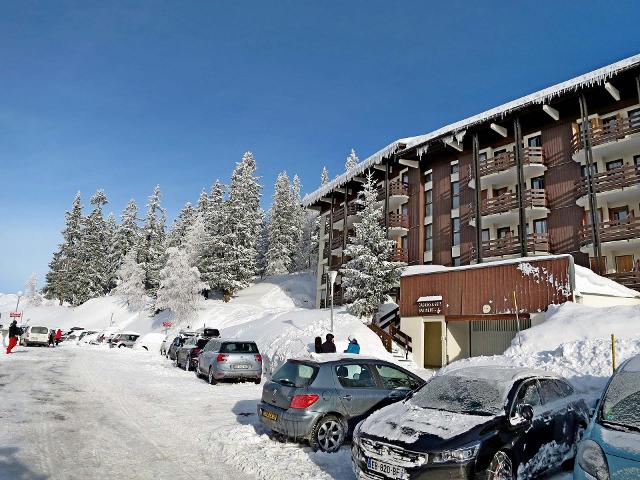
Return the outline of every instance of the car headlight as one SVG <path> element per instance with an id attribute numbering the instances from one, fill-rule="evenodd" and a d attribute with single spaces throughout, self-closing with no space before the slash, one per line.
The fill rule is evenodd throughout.
<path id="1" fill-rule="evenodd" d="M 605 455 L 601 447 L 594 441 L 587 439 L 581 442 L 578 449 L 577 460 L 580 467 L 587 473 L 598 480 L 609 480 L 609 476 L 608 463 Z"/>
<path id="2" fill-rule="evenodd" d="M 433 463 L 440 463 L 451 462 L 460 463 L 468 461 L 476 457 L 480 448 L 480 444 L 478 443 L 463 448 L 452 450 L 444 451 L 432 454 L 431 458 Z"/>
<path id="3" fill-rule="evenodd" d="M 352 438 L 353 443 L 355 443 L 359 442 L 361 429 L 362 425 L 364 422 L 364 420 L 361 420 L 355 427 L 353 431 Z"/>

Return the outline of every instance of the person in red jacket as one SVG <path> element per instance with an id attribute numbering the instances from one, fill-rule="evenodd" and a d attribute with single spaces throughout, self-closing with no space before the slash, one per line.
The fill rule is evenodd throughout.
<path id="1" fill-rule="evenodd" d="M 62 334 L 62 333 L 61 329 L 58 329 L 55 336 L 55 342 L 57 346 L 61 340 Z"/>
<path id="2" fill-rule="evenodd" d="M 16 346 L 18 340 L 19 330 L 17 326 L 17 322 L 15 319 L 10 325 L 8 334 L 9 338 L 9 343 L 6 352 L 8 354 L 12 353 L 12 349 Z"/>

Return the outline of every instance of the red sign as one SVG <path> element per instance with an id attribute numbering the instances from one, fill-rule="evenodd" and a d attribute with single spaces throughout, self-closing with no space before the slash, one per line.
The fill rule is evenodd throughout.
<path id="1" fill-rule="evenodd" d="M 23 315 L 22 314 L 21 312 L 10 312 L 10 318 L 19 318 Z"/>
<path id="2" fill-rule="evenodd" d="M 162 326 L 166 328 L 169 328 L 173 326 L 173 323 L 171 322 L 162 322 Z"/>

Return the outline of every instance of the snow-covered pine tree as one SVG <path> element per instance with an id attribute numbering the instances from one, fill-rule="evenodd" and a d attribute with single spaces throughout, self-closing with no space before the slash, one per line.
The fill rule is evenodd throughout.
<path id="1" fill-rule="evenodd" d="M 326 185 L 329 181 L 329 174 L 327 169 L 326 166 L 324 166 L 321 175 L 321 179 L 320 186 L 322 186 Z"/>
<path id="2" fill-rule="evenodd" d="M 232 174 L 230 183 L 226 222 L 227 230 L 225 257 L 225 275 L 219 279 L 223 291 L 228 295 L 233 295 L 236 291 L 249 285 L 256 272 L 256 265 L 257 251 L 256 246 L 260 225 L 260 200 L 262 187 L 259 182 L 260 178 L 255 175 L 256 167 L 256 162 L 251 152 L 246 152 L 241 161 L 237 163 Z"/>
<path id="3" fill-rule="evenodd" d="M 63 240 L 49 265 L 49 270 L 46 275 L 44 291 L 47 298 L 57 298 L 61 304 L 66 301 L 74 305 L 78 304 L 75 296 L 77 277 L 81 267 L 80 249 L 82 240 L 82 209 L 80 192 L 77 192 L 70 210 L 65 213 L 65 226 L 62 232 Z"/>
<path id="4" fill-rule="evenodd" d="M 167 264 L 160 272 L 160 283 L 154 308 L 161 310 L 170 309 L 174 320 L 178 324 L 191 321 L 196 316 L 204 301 L 201 292 L 207 288 L 207 284 L 201 281 L 198 269 L 189 265 L 188 256 L 186 252 L 171 246 L 167 251 Z"/>
<path id="5" fill-rule="evenodd" d="M 130 199 L 121 215 L 121 222 L 117 234 L 117 242 L 120 258 L 123 259 L 132 249 L 136 250 L 140 243 L 141 239 L 141 229 L 137 222 L 138 207 L 134 199 Z"/>
<path id="6" fill-rule="evenodd" d="M 350 153 L 346 159 L 345 164 L 345 171 L 347 172 L 351 170 L 356 166 L 358 165 L 359 161 L 359 159 L 354 149 L 352 148 Z"/>
<path id="7" fill-rule="evenodd" d="M 83 303 L 88 300 L 105 294 L 108 290 L 108 258 L 109 254 L 107 226 L 103 214 L 103 206 L 108 203 L 107 197 L 103 190 L 99 189 L 92 197 L 90 201 L 94 208 L 90 214 L 82 220 L 82 238 L 80 252 L 82 263 L 77 275 L 77 286 L 74 292 L 77 298 L 77 303 Z"/>
<path id="8" fill-rule="evenodd" d="M 148 300 L 145 288 L 145 273 L 143 268 L 138 264 L 136 259 L 137 255 L 135 250 L 131 250 L 125 257 L 117 272 L 118 283 L 113 292 L 117 295 L 121 296 L 127 303 L 130 308 L 135 310 L 143 307 Z"/>
<path id="9" fill-rule="evenodd" d="M 320 218 L 317 212 L 310 210 L 306 210 L 306 216 L 301 249 L 301 260 L 304 262 L 300 265 L 299 270 L 313 270 L 317 267 L 318 259 L 318 250 L 319 232 Z"/>
<path id="10" fill-rule="evenodd" d="M 268 235 L 268 223 L 266 214 L 261 210 L 261 226 L 256 249 L 257 247 L 257 273 L 261 278 L 266 275 L 267 263 L 267 253 L 269 244 Z"/>
<path id="11" fill-rule="evenodd" d="M 193 222 L 186 231 L 186 234 L 182 243 L 182 248 L 187 255 L 189 260 L 189 265 L 197 267 L 199 269 L 202 267 L 206 248 L 209 241 L 209 234 L 206 228 L 204 215 L 207 213 L 198 211 Z"/>
<path id="12" fill-rule="evenodd" d="M 208 204 L 208 214 L 206 218 L 206 239 L 199 268 L 202 280 L 209 285 L 209 290 L 224 292 L 225 286 L 231 283 L 230 272 L 227 267 L 225 257 L 229 244 L 228 234 L 230 230 L 227 220 L 227 202 L 225 198 L 226 187 L 217 179 L 211 189 Z"/>
<path id="13" fill-rule="evenodd" d="M 167 247 L 177 247 L 182 248 L 187 232 L 194 222 L 196 215 L 196 211 L 190 202 L 187 202 L 179 213 L 176 219 L 175 219 L 167 236 Z"/>
<path id="14" fill-rule="evenodd" d="M 117 272 L 124 259 L 118 242 L 118 226 L 114 214 L 110 212 L 106 221 L 106 246 L 107 250 L 106 273 L 106 291 L 109 292 L 113 290 L 117 284 Z"/>
<path id="15" fill-rule="evenodd" d="M 309 239 L 305 237 L 305 232 L 307 228 L 308 216 L 308 212 L 306 208 L 302 206 L 300 178 L 295 174 L 292 181 L 291 193 L 292 199 L 292 232 L 294 248 L 292 254 L 290 271 L 301 271 L 308 268 L 308 257 L 310 246 L 305 242 Z"/>
<path id="16" fill-rule="evenodd" d="M 145 287 L 150 295 L 155 295 L 160 283 L 160 271 L 164 266 L 166 260 L 165 243 L 165 232 L 166 212 L 161 206 L 160 200 L 161 196 L 160 185 L 155 187 L 154 192 L 149 198 L 149 202 L 147 205 L 147 214 L 143 231 L 143 237 L 138 252 L 138 262 L 143 268 L 145 272 Z"/>
<path id="17" fill-rule="evenodd" d="M 389 260 L 395 244 L 395 240 L 389 240 L 383 222 L 383 206 L 376 202 L 377 193 L 371 172 L 369 173 L 363 190 L 356 201 L 361 207 L 361 222 L 354 224 L 355 235 L 350 238 L 343 254 L 351 258 L 341 270 L 342 276 L 342 282 L 349 311 L 360 318 L 372 316 L 378 309 L 380 304 L 384 299 L 388 291 L 398 285 L 401 273 L 406 264 Z"/>
<path id="18" fill-rule="evenodd" d="M 292 259 L 297 243 L 297 228 L 294 224 L 294 215 L 295 207 L 293 203 L 291 186 L 286 172 L 281 172 L 276 179 L 272 203 L 269 212 L 268 235 L 268 247 L 266 257 L 266 275 L 273 275 L 287 274 L 292 268 Z"/>
<path id="19" fill-rule="evenodd" d="M 37 289 L 38 278 L 36 273 L 33 273 L 26 282 L 25 287 L 25 299 L 30 305 L 34 306 L 38 306 L 42 303 L 42 299 Z"/>

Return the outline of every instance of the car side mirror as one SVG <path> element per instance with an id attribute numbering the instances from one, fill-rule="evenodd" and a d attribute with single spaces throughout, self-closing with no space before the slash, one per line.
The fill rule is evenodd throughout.
<path id="1" fill-rule="evenodd" d="M 533 407 L 529 404 L 523 404 L 518 406 L 518 414 L 528 422 L 532 422 L 534 415 Z"/>

